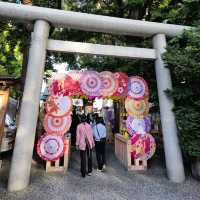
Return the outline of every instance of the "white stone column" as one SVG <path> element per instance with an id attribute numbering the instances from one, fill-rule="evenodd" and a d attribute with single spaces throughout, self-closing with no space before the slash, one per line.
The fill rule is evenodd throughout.
<path id="1" fill-rule="evenodd" d="M 49 25 L 46 21 L 40 20 L 36 20 L 34 27 L 34 31 L 32 34 L 31 44 L 29 52 L 29 56 L 25 86 L 22 101 L 19 120 L 16 137 L 14 150 L 12 160 L 9 178 L 8 185 L 8 191 L 15 191 L 23 189 L 29 184 L 31 166 L 35 135 L 37 121 L 39 108 L 40 94 L 42 84 L 43 76 L 46 54 L 46 49 L 49 32 Z"/>
<path id="2" fill-rule="evenodd" d="M 164 34 L 158 34 L 154 36 L 153 41 L 153 45 L 154 47 L 157 51 L 157 58 L 155 62 L 155 67 L 157 83 L 159 102 L 161 119 L 164 147 L 166 163 L 167 173 L 170 180 L 174 182 L 183 182 L 185 178 L 183 162 L 177 134 L 177 128 L 175 118 L 175 116 L 172 110 L 174 106 L 173 99 L 168 97 L 165 93 L 166 88 L 167 89 L 172 89 L 172 85 L 170 73 L 169 69 L 165 67 L 164 63 L 161 56 L 166 50 L 166 38 Z"/>

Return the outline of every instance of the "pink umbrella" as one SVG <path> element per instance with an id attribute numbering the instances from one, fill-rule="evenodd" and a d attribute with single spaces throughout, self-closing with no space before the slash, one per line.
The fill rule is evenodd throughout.
<path id="1" fill-rule="evenodd" d="M 70 115 L 65 116 L 61 117 L 54 117 L 50 115 L 46 114 L 44 120 L 43 124 L 44 126 L 45 131 L 49 134 L 53 134 L 64 135 L 69 129 L 71 125 L 72 119 Z"/>
<path id="2" fill-rule="evenodd" d="M 67 115 L 69 115 L 72 109 L 72 99 L 68 96 L 49 96 L 46 101 L 45 105 L 45 109 L 48 114 L 55 117 L 61 117 Z"/>
<path id="3" fill-rule="evenodd" d="M 116 79 L 115 75 L 112 73 L 108 71 L 103 71 L 105 72 L 101 72 L 100 75 L 102 80 L 103 86 L 102 90 L 101 88 L 101 93 L 103 97 L 111 96 L 117 91 L 118 85 L 118 79 Z"/>
<path id="4" fill-rule="evenodd" d="M 114 96 L 127 96 L 128 88 L 128 77 L 125 73 L 119 72 L 117 72 L 113 75 L 115 75 L 115 77 L 118 81 L 118 87 L 116 91 L 113 95 Z"/>
<path id="5" fill-rule="evenodd" d="M 46 135 L 42 135 L 38 141 L 37 146 L 37 152 L 38 154 L 43 160 L 52 161 L 58 160 L 61 156 L 63 156 L 65 150 L 64 137 L 62 136 L 56 135 L 52 135 L 44 134 Z"/>
<path id="6" fill-rule="evenodd" d="M 97 97 L 101 95 L 100 92 L 101 87 L 102 89 L 102 81 L 100 76 L 98 72 L 92 71 L 84 71 L 82 74 L 80 82 L 81 89 L 84 94 L 90 97 Z"/>

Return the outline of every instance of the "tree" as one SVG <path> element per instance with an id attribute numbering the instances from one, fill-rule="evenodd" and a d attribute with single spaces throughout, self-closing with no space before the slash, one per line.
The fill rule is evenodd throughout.
<path id="1" fill-rule="evenodd" d="M 200 87 L 199 89 L 200 81 L 200 26 L 196 30 L 186 31 L 181 35 L 171 40 L 168 45 L 167 52 L 164 56 L 167 65 L 171 71 L 172 75 L 173 85 L 173 90 L 167 92 L 174 98 L 175 102 L 175 111 L 177 122 L 180 135 L 181 146 L 185 155 L 190 156 L 200 157 L 200 132 L 199 134 L 200 126 L 200 99 L 199 101 L 200 93 Z"/>

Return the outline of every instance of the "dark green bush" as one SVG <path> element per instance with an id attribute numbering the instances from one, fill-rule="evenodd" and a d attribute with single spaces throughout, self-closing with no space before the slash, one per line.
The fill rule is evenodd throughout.
<path id="1" fill-rule="evenodd" d="M 167 51 L 164 55 L 164 59 L 168 68 L 170 69 L 172 75 L 173 87 L 173 91 L 167 91 L 169 95 L 173 96 L 175 102 L 175 106 L 174 110 L 176 117 L 181 145 L 183 152 L 186 156 L 190 156 L 200 157 L 200 26 L 197 29 L 186 31 L 181 35 L 170 40 L 168 44 Z"/>

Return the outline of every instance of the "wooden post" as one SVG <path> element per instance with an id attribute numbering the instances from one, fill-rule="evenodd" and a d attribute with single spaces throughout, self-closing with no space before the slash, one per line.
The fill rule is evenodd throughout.
<path id="1" fill-rule="evenodd" d="M 2 139 L 4 135 L 4 126 L 5 116 L 8 104 L 9 96 L 9 90 L 5 90 L 7 91 L 0 91 L 0 150 L 1 148 Z"/>

